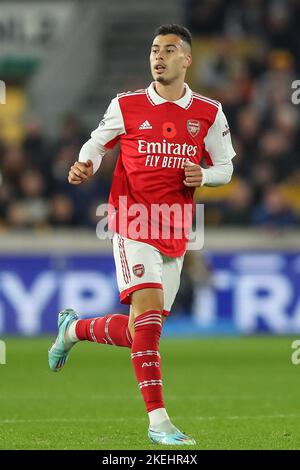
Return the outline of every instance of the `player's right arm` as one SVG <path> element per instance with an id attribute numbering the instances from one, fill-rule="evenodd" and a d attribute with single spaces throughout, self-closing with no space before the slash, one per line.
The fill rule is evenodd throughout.
<path id="1" fill-rule="evenodd" d="M 99 168 L 104 155 L 109 149 L 113 148 L 121 135 L 125 133 L 125 130 L 123 118 L 119 103 L 118 96 L 112 100 L 97 129 L 96 129 L 91 133 L 91 137 L 82 147 L 80 151 L 78 160 L 71 166 L 68 177 L 69 184 L 79 184 L 90 178 Z"/>
<path id="2" fill-rule="evenodd" d="M 82 182 L 87 180 L 89 177 L 93 175 L 93 164 L 91 160 L 89 160 L 86 162 L 80 163 L 82 162 L 76 161 L 71 167 L 69 171 L 68 180 L 70 184 L 72 184 L 76 185 L 82 183 Z"/>

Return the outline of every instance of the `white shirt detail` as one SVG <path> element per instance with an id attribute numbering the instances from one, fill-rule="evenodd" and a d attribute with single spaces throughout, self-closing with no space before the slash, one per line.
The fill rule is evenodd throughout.
<path id="1" fill-rule="evenodd" d="M 205 147 L 214 165 L 223 164 L 229 162 L 236 155 L 234 150 L 232 146 L 231 138 L 228 125 L 227 120 L 223 112 L 221 104 L 220 103 L 219 109 L 216 115 L 214 123 L 210 127 L 204 140 Z"/>
<path id="2" fill-rule="evenodd" d="M 232 145 L 229 128 L 226 117 L 223 112 L 221 104 L 220 103 L 219 109 L 216 115 L 215 120 L 211 127 L 210 127 L 204 140 L 205 147 L 214 165 L 206 169 L 202 168 L 203 178 L 201 186 L 217 186 L 229 183 L 231 179 L 233 171 L 232 158 L 236 155 Z"/>
<path id="3" fill-rule="evenodd" d="M 93 163 L 93 172 L 95 173 L 98 169 L 101 163 L 103 157 L 107 151 L 106 144 L 120 135 L 125 134 L 126 132 L 123 118 L 119 103 L 118 96 L 112 100 L 99 125 L 91 134 L 91 138 L 82 147 L 79 154 L 79 161 L 84 162 L 91 160 Z"/>
<path id="4" fill-rule="evenodd" d="M 176 101 L 169 101 L 161 97 L 156 91 L 154 86 L 156 82 L 152 82 L 148 88 L 147 91 L 151 100 L 155 106 L 156 105 L 157 105 L 168 102 L 173 103 L 183 108 L 187 108 L 192 98 L 192 92 L 188 85 L 185 82 L 184 85 L 185 89 L 185 93 L 183 97 Z"/>
<path id="5" fill-rule="evenodd" d="M 206 169 L 202 168 L 203 177 L 201 186 L 217 186 L 226 184 L 230 182 L 232 176 L 233 170 L 233 165 L 231 161 L 223 164 L 219 164 L 215 166 Z"/>

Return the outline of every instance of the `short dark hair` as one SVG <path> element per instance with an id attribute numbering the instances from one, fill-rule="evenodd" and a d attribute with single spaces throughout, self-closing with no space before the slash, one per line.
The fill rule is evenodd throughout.
<path id="1" fill-rule="evenodd" d="M 156 29 L 154 33 L 154 37 L 161 35 L 174 34 L 180 37 L 183 41 L 187 42 L 190 46 L 191 48 L 192 44 L 192 35 L 190 31 L 185 27 L 181 25 L 177 24 L 165 24 L 160 26 Z"/>

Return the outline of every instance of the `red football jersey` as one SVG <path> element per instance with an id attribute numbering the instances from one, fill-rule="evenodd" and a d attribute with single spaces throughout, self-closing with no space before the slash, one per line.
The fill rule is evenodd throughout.
<path id="1" fill-rule="evenodd" d="M 109 199 L 114 211 L 112 215 L 110 228 L 128 238 L 132 238 L 152 245 L 165 255 L 175 257 L 183 255 L 186 249 L 189 230 L 191 226 L 194 188 L 189 188 L 184 185 L 184 163 L 188 158 L 192 163 L 199 164 L 204 156 L 209 166 L 228 163 L 236 155 L 232 147 L 228 124 L 220 103 L 192 92 L 186 83 L 184 96 L 176 101 L 168 101 L 157 95 L 153 82 L 148 89 L 119 94 L 111 103 L 97 129 L 91 135 L 93 141 L 99 150 L 113 148 L 118 140 L 120 144 L 120 152 L 113 178 Z"/>

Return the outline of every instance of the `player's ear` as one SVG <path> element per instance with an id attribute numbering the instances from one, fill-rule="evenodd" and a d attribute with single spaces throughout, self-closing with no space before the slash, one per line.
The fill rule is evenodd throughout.
<path id="1" fill-rule="evenodd" d="M 185 67 L 188 68 L 189 68 L 192 63 L 192 55 L 190 53 L 186 53 L 185 56 Z"/>

